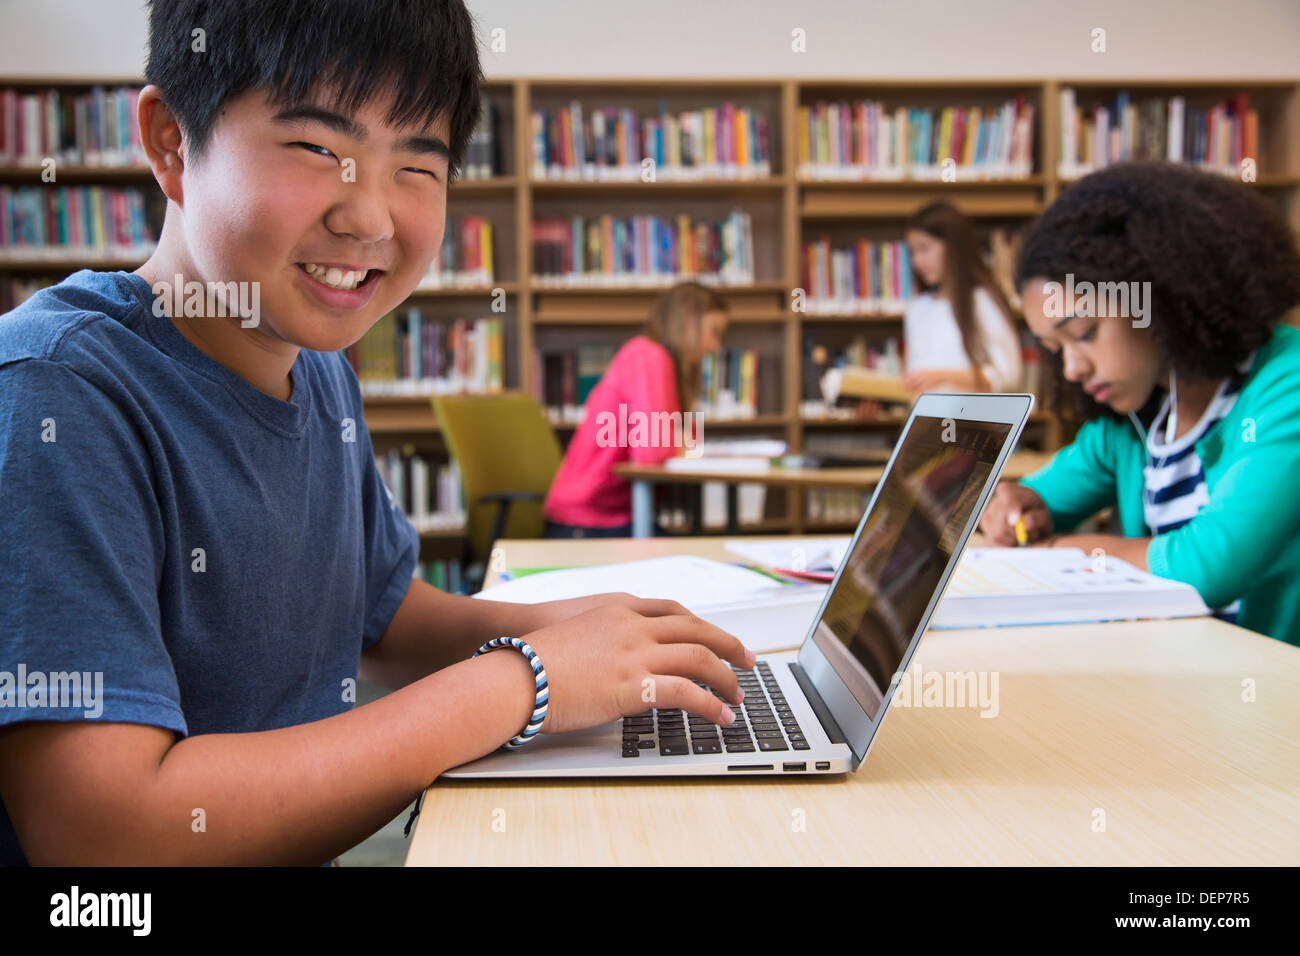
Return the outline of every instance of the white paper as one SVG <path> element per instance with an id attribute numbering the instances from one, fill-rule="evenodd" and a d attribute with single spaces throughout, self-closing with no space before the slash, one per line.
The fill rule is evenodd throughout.
<path id="1" fill-rule="evenodd" d="M 726 550 L 764 567 L 815 572 L 836 572 L 852 539 L 848 536 L 829 538 L 785 538 L 777 540 L 752 540 L 740 539 L 728 540 L 724 546 Z"/>
<path id="2" fill-rule="evenodd" d="M 496 585 L 478 593 L 475 597 L 490 600 L 529 604 L 609 592 L 628 592 L 638 597 L 675 600 L 691 610 L 700 607 L 731 604 L 742 598 L 766 594 L 769 598 L 774 594 L 801 588 L 777 583 L 767 576 L 746 568 L 695 556 L 681 555 L 590 567 L 563 569 L 532 574 Z"/>

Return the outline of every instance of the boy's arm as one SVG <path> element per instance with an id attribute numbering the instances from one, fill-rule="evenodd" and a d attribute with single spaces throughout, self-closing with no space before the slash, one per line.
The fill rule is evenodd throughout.
<path id="1" fill-rule="evenodd" d="M 533 710 L 536 681 L 523 655 L 504 650 L 460 662 L 354 711 L 310 723 L 260 733 L 199 735 L 175 742 L 171 732 L 154 726 L 118 723 L 24 723 L 0 730 L 0 794 L 27 858 L 36 864 L 248 864 L 321 863 L 357 843 L 390 819 L 443 770 L 490 752 L 525 726 Z M 690 615 L 641 616 L 623 607 L 603 607 L 526 635 L 546 665 L 551 700 L 542 731 L 555 733 L 599 725 L 645 707 L 647 687 L 657 707 L 682 708 L 725 726 L 733 720 L 720 695 L 736 705 L 744 695 L 722 657 L 740 667 L 754 667 L 754 657 L 736 638 Z M 695 683 L 697 679 L 718 690 L 718 696 Z"/>
<path id="2" fill-rule="evenodd" d="M 0 730 L 0 793 L 28 860 L 35 865 L 320 864 L 359 843 L 390 820 L 442 771 L 487 753 L 523 728 L 532 711 L 535 679 L 523 655 L 503 651 L 462 662 L 365 706 L 322 720 L 267 732 L 199 735 L 176 741 L 173 732 L 148 725 L 86 722 L 18 724 Z"/>
<path id="3" fill-rule="evenodd" d="M 520 636 L 596 607 L 613 604 L 627 607 L 646 617 L 688 613 L 680 604 L 672 601 L 641 599 L 622 592 L 529 605 L 482 600 L 447 593 L 415 578 L 380 640 L 361 654 L 359 678 L 386 688 L 400 688 L 471 656 L 485 642 L 499 636 Z"/>

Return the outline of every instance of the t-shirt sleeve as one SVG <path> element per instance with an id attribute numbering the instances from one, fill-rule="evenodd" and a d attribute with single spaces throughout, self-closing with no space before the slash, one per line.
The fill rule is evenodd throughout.
<path id="1" fill-rule="evenodd" d="M 1023 369 L 1018 336 L 987 290 L 981 288 L 975 298 L 977 316 L 982 332 L 988 361 L 980 367 L 992 391 L 999 392 L 1013 391 L 1020 388 L 1023 380 Z"/>
<path id="2" fill-rule="evenodd" d="M 366 573 L 365 587 L 366 609 L 362 643 L 363 651 L 373 647 L 380 639 L 408 591 L 419 553 L 419 534 L 393 499 L 384 483 L 376 465 L 368 432 L 363 425 L 364 444 L 359 443 L 364 451 L 362 486 L 362 505 L 365 529 Z"/>
<path id="3" fill-rule="evenodd" d="M 1071 531 L 1079 524 L 1105 507 L 1115 504 L 1117 497 L 1116 463 L 1108 447 L 1103 421 L 1097 418 L 1084 424 L 1071 444 L 1057 452 L 1045 466 L 1022 479 L 1020 483 L 1037 492 L 1052 516 L 1055 531 L 1059 533 Z"/>
<path id="4" fill-rule="evenodd" d="M 149 724 L 186 734 L 175 671 L 162 637 L 158 591 L 166 543 L 154 485 L 154 468 L 145 437 L 126 409 L 101 388 L 63 364 L 42 359 L 27 359 L 0 366 L 0 484 L 4 531 L 0 538 L 0 725 L 31 721 L 95 721 Z"/>
<path id="5" fill-rule="evenodd" d="M 649 416 L 666 413 L 671 415 L 680 411 L 675 369 L 670 353 L 656 344 L 645 340 L 631 357 L 624 371 L 624 385 L 628 398 L 628 414 L 638 410 Z M 680 453 L 679 447 L 661 442 L 634 443 L 629 449 L 630 461 L 646 464 L 658 464 Z M 663 418 L 651 418 L 650 422 L 662 422 Z M 683 436 L 685 437 L 685 422 L 683 422 Z"/>

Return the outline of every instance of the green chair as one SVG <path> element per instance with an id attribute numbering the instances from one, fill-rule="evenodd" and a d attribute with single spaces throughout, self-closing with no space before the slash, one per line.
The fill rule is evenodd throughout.
<path id="1" fill-rule="evenodd" d="M 466 573 L 467 582 L 475 592 L 482 586 L 492 548 L 498 539 L 540 538 L 544 530 L 542 503 L 561 462 L 563 455 L 553 430 L 541 407 L 531 396 L 515 393 L 488 395 L 445 395 L 432 398 L 435 416 L 449 452 L 459 470 L 467 516 L 466 537 L 470 565 Z"/>

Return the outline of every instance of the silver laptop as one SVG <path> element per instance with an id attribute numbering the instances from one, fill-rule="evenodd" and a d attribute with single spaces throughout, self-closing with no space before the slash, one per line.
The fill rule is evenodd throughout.
<path id="1" fill-rule="evenodd" d="M 682 711 L 652 709 L 595 728 L 562 734 L 542 734 L 518 751 L 499 751 L 445 773 L 448 778 L 487 778 L 803 774 L 834 774 L 855 771 L 865 758 L 888 709 L 898 676 L 905 670 L 1034 404 L 1030 394 L 926 395 L 919 397 L 815 618 L 806 631 L 796 661 L 758 659 L 753 671 L 737 671 L 746 695 L 732 727 L 724 727 Z"/>

